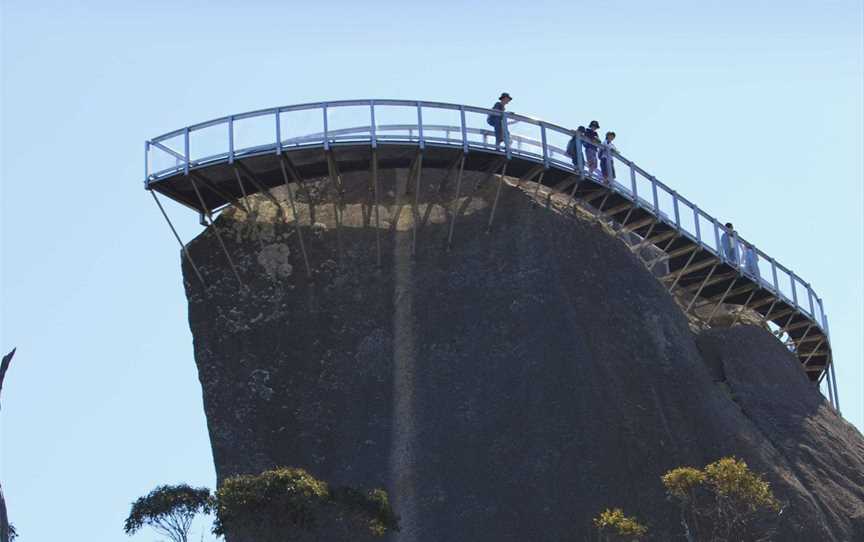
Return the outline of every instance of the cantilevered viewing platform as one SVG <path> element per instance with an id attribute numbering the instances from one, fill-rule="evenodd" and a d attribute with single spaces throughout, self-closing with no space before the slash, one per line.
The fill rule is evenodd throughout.
<path id="1" fill-rule="evenodd" d="M 523 115 L 463 105 L 399 100 L 355 100 L 287 106 L 233 115 L 178 129 L 145 142 L 145 186 L 159 203 L 156 193 L 169 197 L 201 215 L 203 224 L 216 212 L 246 196 L 283 185 L 301 185 L 307 180 L 329 178 L 335 186 L 342 173 L 369 172 L 372 185 L 370 196 L 378 205 L 378 171 L 405 168 L 418 183 L 424 170 L 439 170 L 454 178 L 457 192 L 464 170 L 498 175 L 499 189 L 505 177 L 539 183 L 580 203 L 638 240 L 634 248 L 655 247 L 656 258 L 647 263 L 652 268 L 662 260 L 662 282 L 671 293 L 686 295 L 685 312 L 707 315 L 708 326 L 719 306 L 737 305 L 759 315 L 799 359 L 812 382 L 825 382 L 830 402 L 839 408 L 832 360 L 828 324 L 822 301 L 806 281 L 752 244 L 724 228 L 721 222 L 615 151 L 607 153 L 607 166 L 618 175 L 612 181 L 586 169 L 582 152 L 567 156 L 568 141 L 582 137 L 572 130 Z M 498 146 L 486 117 L 503 115 L 504 141 Z M 732 250 L 724 250 L 723 235 L 729 236 Z"/>

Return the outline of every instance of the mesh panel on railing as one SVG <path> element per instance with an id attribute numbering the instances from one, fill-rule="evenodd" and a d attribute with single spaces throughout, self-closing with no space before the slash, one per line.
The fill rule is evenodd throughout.
<path id="1" fill-rule="evenodd" d="M 572 136 L 569 133 L 563 132 L 555 128 L 547 128 L 546 132 L 548 153 L 549 160 L 554 164 L 568 168 L 573 168 L 573 157 L 566 154 L 569 142 Z"/>
<path id="2" fill-rule="evenodd" d="M 793 277 L 792 282 L 792 286 L 794 290 L 795 297 L 793 298 L 797 300 L 798 305 L 802 312 L 811 317 L 812 315 L 809 304 L 806 285 L 798 277 Z"/>
<path id="3" fill-rule="evenodd" d="M 693 208 L 689 203 L 679 200 L 679 206 L 680 228 L 690 235 L 691 239 L 696 239 L 696 223 Z"/>
<path id="4" fill-rule="evenodd" d="M 700 212 L 698 215 L 699 227 L 701 237 L 700 239 L 702 244 L 716 254 L 720 254 L 717 237 L 718 237 L 718 233 L 715 229 L 714 221 Z"/>
<path id="5" fill-rule="evenodd" d="M 671 224 L 675 224 L 674 200 L 672 194 L 665 189 L 658 186 L 657 195 L 658 197 L 659 211 L 664 220 Z"/>
<path id="6" fill-rule="evenodd" d="M 496 143 L 493 127 L 487 123 L 487 115 L 474 112 L 466 111 L 465 115 L 466 119 L 467 137 L 470 145 L 475 147 L 494 148 Z"/>
<path id="7" fill-rule="evenodd" d="M 323 141 L 323 114 L 321 108 L 307 109 L 286 111 L 280 112 L 280 129 L 283 147 L 290 147 L 306 145 L 320 145 Z"/>
<path id="8" fill-rule="evenodd" d="M 777 272 L 778 285 L 781 293 L 784 298 L 791 304 L 792 298 L 792 289 L 791 276 L 784 270 L 778 267 Z"/>
<path id="9" fill-rule="evenodd" d="M 760 283 L 773 290 L 773 280 L 771 268 L 771 261 L 765 254 L 757 250 L 758 262 L 758 267 Z"/>
<path id="10" fill-rule="evenodd" d="M 185 150 L 184 137 L 182 134 L 159 141 L 157 145 L 151 145 L 150 148 L 149 164 L 150 174 L 154 176 L 160 176 L 171 172 L 175 172 L 182 169 L 184 160 L 176 155 L 184 156 Z M 160 149 L 158 145 L 165 147 L 169 150 Z"/>
<path id="11" fill-rule="evenodd" d="M 508 129 L 510 133 L 511 145 L 511 149 L 516 153 L 542 159 L 543 153 L 541 128 L 537 125 L 525 122 L 517 122 L 508 125 Z"/>
<path id="12" fill-rule="evenodd" d="M 221 159 L 227 156 L 229 146 L 228 123 L 226 122 L 190 131 L 190 158 L 192 162 L 197 164 L 214 160 Z"/>
<path id="13" fill-rule="evenodd" d="M 447 109 L 422 107 L 422 115 L 424 127 L 424 136 L 426 140 L 435 143 L 445 143 L 453 145 L 462 145 L 461 125 L 460 114 L 458 110 L 452 109 Z"/>
<path id="14" fill-rule="evenodd" d="M 371 111 L 368 105 L 328 106 L 327 113 L 329 139 L 331 143 L 360 141 L 368 141 L 371 137 Z"/>
<path id="15" fill-rule="evenodd" d="M 605 173 L 607 179 L 611 178 L 613 185 L 625 193 L 630 194 L 629 177 L 629 170 L 627 165 L 614 156 L 611 156 L 611 169 Z M 610 166 L 601 163 L 601 166 L 608 168 Z"/>
<path id="16" fill-rule="evenodd" d="M 820 304 L 819 304 L 817 296 L 813 293 L 814 313 L 814 318 L 820 327 L 823 325 L 824 317 Z"/>
<path id="17" fill-rule="evenodd" d="M 415 106 L 393 105 L 375 105 L 376 135 L 377 139 L 383 141 L 410 141 L 409 132 L 416 138 L 418 131 L 416 130 L 417 120 L 417 109 Z"/>
<path id="18" fill-rule="evenodd" d="M 271 113 L 253 117 L 234 120 L 234 150 L 235 156 L 257 151 L 268 147 L 272 148 L 276 145 L 275 114 Z"/>
<path id="19" fill-rule="evenodd" d="M 651 181 L 640 172 L 637 170 L 635 176 L 636 180 L 636 192 L 638 200 L 642 206 L 650 209 L 654 209 L 652 188 Z"/>

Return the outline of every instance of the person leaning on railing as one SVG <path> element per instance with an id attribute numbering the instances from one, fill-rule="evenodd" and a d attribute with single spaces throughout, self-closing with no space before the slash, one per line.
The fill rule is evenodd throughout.
<path id="1" fill-rule="evenodd" d="M 504 133 L 503 129 L 504 125 L 504 118 L 503 113 L 506 107 L 512 100 L 511 96 L 505 92 L 500 95 L 500 96 L 497 102 L 493 105 L 492 109 L 501 111 L 501 114 L 489 114 L 487 117 L 487 124 L 493 127 L 496 140 L 496 147 L 500 145 L 504 140 Z"/>
<path id="2" fill-rule="evenodd" d="M 730 263 L 737 266 L 739 262 L 738 251 L 737 235 L 731 222 L 727 222 L 725 225 L 726 230 L 722 234 L 720 242 L 723 254 L 726 260 Z"/>
<path id="3" fill-rule="evenodd" d="M 759 260 L 758 255 L 754 247 L 746 244 L 742 244 L 743 258 L 745 271 L 756 278 L 761 278 L 759 268 Z"/>
<path id="4" fill-rule="evenodd" d="M 597 152 L 600 141 L 597 131 L 600 127 L 599 122 L 593 119 L 589 124 L 589 126 L 585 131 L 584 135 L 587 141 L 583 143 L 588 172 L 589 175 L 593 175 L 597 167 Z"/>
<path id="5" fill-rule="evenodd" d="M 759 263 L 758 255 L 754 247 L 738 239 L 737 234 L 732 223 L 730 222 L 725 224 L 725 230 L 721 237 L 720 243 L 723 255 L 728 262 L 735 267 L 742 266 L 747 273 L 756 278 L 760 278 Z M 739 248 L 742 257 L 739 259 Z"/>
<path id="6" fill-rule="evenodd" d="M 579 126 L 576 131 L 576 133 L 572 136 L 567 145 L 565 152 L 572 160 L 573 167 L 578 173 L 580 160 L 582 160 L 581 152 L 582 146 L 580 143 L 580 138 L 585 136 L 585 126 Z"/>
<path id="7" fill-rule="evenodd" d="M 614 155 L 611 153 L 617 150 L 613 142 L 616 136 L 615 132 L 608 131 L 605 135 L 605 142 L 600 148 L 599 154 L 600 166 L 603 178 L 608 182 L 612 182 L 615 178 L 614 162 L 612 158 Z"/>

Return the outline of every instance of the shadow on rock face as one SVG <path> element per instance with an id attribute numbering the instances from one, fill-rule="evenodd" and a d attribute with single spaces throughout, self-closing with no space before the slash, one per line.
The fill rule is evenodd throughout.
<path id="1" fill-rule="evenodd" d="M 260 196 L 250 197 L 251 211 L 227 210 L 217 223 L 245 288 L 239 286 L 211 228 L 189 245 L 209 289 L 207 294 L 184 261 L 190 321 L 218 478 L 285 465 L 301 467 L 332 483 L 386 488 L 403 520 L 399 541 L 556 541 L 590 536 L 591 518 L 605 507 L 619 507 L 648 520 L 657 539 L 671 539 L 679 533 L 677 513 L 664 496 L 659 476 L 680 464 L 701 466 L 724 455 L 736 455 L 767 476 L 779 497 L 790 502 L 783 540 L 852 539 L 864 509 L 864 447 L 861 436 L 829 408 L 782 345 L 760 329 L 740 327 L 694 335 L 674 300 L 624 245 L 599 226 L 533 203 L 522 191 L 504 184 L 496 204 L 499 179 L 467 174 L 457 198 L 452 178 L 442 189 L 443 170 L 426 172 L 418 194 L 404 171 L 383 174 L 377 211 L 367 178 L 346 178 L 342 192 L 324 180 L 295 189 L 302 248 L 287 201 L 284 222 L 271 202 Z M 453 245 L 446 250 L 454 212 Z"/>

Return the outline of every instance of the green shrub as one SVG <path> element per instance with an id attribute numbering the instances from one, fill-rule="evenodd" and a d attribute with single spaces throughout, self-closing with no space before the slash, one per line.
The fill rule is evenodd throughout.
<path id="1" fill-rule="evenodd" d="M 663 475 L 661 479 L 669 494 L 674 497 L 680 499 L 687 499 L 692 498 L 693 492 L 703 484 L 705 480 L 705 473 L 698 469 L 690 467 L 679 467 L 669 471 Z"/>
<path id="2" fill-rule="evenodd" d="M 330 497 L 332 502 L 343 509 L 345 513 L 353 517 L 353 521 L 359 524 L 365 524 L 368 531 L 375 536 L 383 536 L 389 530 L 399 531 L 398 517 L 394 512 L 389 502 L 388 494 L 382 489 L 375 489 L 364 492 L 350 487 L 342 487 L 331 490 Z"/>
<path id="3" fill-rule="evenodd" d="M 627 517 L 619 507 L 614 509 L 606 509 L 594 520 L 594 524 L 600 535 L 602 540 L 637 540 L 647 534 L 647 527 L 639 523 L 635 517 Z"/>
<path id="4" fill-rule="evenodd" d="M 704 470 L 706 480 L 716 494 L 724 498 L 733 500 L 742 506 L 753 511 L 763 508 L 775 512 L 780 510 L 780 504 L 774 496 L 769 483 L 756 474 L 752 472 L 744 461 L 726 457 L 707 465 Z"/>
<path id="5" fill-rule="evenodd" d="M 752 472 L 744 461 L 731 457 L 726 457 L 709 464 L 702 470 L 691 467 L 680 467 L 669 471 L 661 477 L 669 499 L 679 505 L 681 521 L 687 540 L 735 541 L 764 540 L 772 534 L 774 525 L 782 512 L 781 504 L 774 496 L 769 483 L 757 474 Z"/>
<path id="6" fill-rule="evenodd" d="M 146 525 L 166 536 L 174 542 L 187 542 L 190 528 L 195 516 L 200 513 L 209 513 L 212 508 L 210 490 L 206 488 L 193 488 L 184 484 L 171 486 L 167 485 L 159 486 L 146 496 L 140 498 L 133 503 L 130 513 L 125 522 L 124 527 L 126 534 L 131 535 Z"/>
<path id="7" fill-rule="evenodd" d="M 356 540 L 363 536 L 372 537 L 382 536 L 389 530 L 398 530 L 398 517 L 392 512 L 386 492 L 380 489 L 364 492 L 351 488 L 330 489 L 327 483 L 317 479 L 303 469 L 283 467 L 263 472 L 258 475 L 242 475 L 226 479 L 216 494 L 216 519 L 213 532 L 219 535 L 230 533 L 259 542 L 310 539 L 326 533 L 329 539 Z"/>

